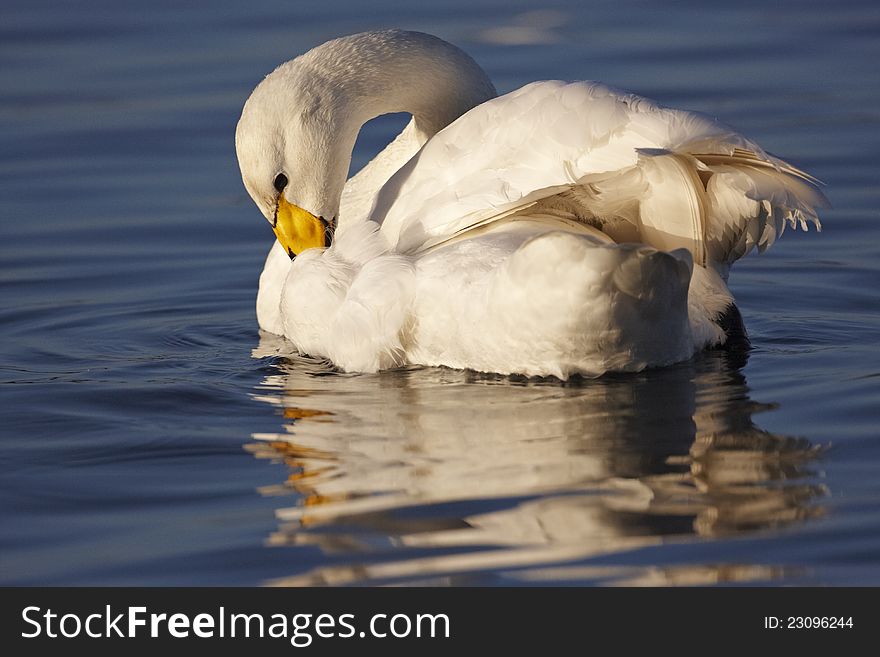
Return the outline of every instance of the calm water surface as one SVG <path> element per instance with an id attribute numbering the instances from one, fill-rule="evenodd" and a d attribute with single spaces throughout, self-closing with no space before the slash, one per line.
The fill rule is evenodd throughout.
<path id="1" fill-rule="evenodd" d="M 747 2 L 708 11 L 703 3 L 578 2 L 534 3 L 488 0 L 435 4 L 376 2 L 71 3 L 5 0 L 0 21 L 0 238 L 2 421 L 0 425 L 0 584 L 600 584 L 880 584 L 880 192 L 880 9 L 875 2 Z M 674 105 L 716 114 L 825 181 L 834 209 L 823 213 L 824 233 L 790 233 L 768 254 L 738 263 L 731 280 L 756 348 L 746 357 L 712 352 L 670 369 L 562 384 L 426 369 L 348 376 L 291 353 L 283 340 L 258 333 L 253 308 L 258 275 L 273 236 L 241 186 L 233 146 L 234 122 L 252 87 L 274 66 L 333 36 L 390 25 L 432 32 L 464 47 L 484 66 L 502 92 L 539 78 L 600 79 Z M 356 149 L 354 166 L 364 164 L 403 125 L 399 116 L 369 123 Z"/>

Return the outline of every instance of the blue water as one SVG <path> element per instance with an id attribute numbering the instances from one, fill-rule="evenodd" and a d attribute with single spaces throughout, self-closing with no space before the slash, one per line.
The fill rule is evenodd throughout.
<path id="1" fill-rule="evenodd" d="M 880 584 L 880 192 L 880 9 L 875 2 L 740 2 L 718 9 L 701 2 L 394 2 L 52 2 L 5 0 L 0 15 L 0 190 L 2 422 L 0 426 L 0 584 L 364 584 Z M 390 25 L 432 32 L 471 52 L 504 93 L 536 78 L 599 79 L 670 104 L 716 115 L 824 181 L 834 208 L 823 213 L 823 233 L 788 233 L 768 254 L 739 262 L 731 280 L 755 347 L 746 359 L 712 352 L 674 368 L 564 385 L 425 368 L 367 376 L 342 375 L 290 353 L 284 342 L 259 334 L 253 313 L 257 277 L 273 237 L 241 185 L 233 146 L 234 123 L 252 87 L 274 66 L 333 36 Z M 400 129 L 400 118 L 373 121 L 358 142 L 354 164 L 359 167 Z"/>

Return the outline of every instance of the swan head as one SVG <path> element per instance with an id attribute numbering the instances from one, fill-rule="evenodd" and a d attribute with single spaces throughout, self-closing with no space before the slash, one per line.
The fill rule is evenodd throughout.
<path id="1" fill-rule="evenodd" d="M 250 196 L 272 227 L 278 240 L 292 258 L 308 248 L 328 247 L 331 242 L 341 194 L 351 155 L 350 150 L 346 153 L 339 117 L 335 111 L 332 90 L 314 88 L 293 65 L 295 60 L 282 66 L 262 81 L 246 102 L 236 130 L 236 149 L 243 182 Z"/>

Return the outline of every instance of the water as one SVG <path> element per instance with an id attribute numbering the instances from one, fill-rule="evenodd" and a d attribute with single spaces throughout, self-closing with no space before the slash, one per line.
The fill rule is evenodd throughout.
<path id="1" fill-rule="evenodd" d="M 696 2 L 531 3 L 489 0 L 434 4 L 393 2 L 51 3 L 5 0 L 0 23 L 0 221 L 2 307 L 1 584 L 14 584 L 661 584 L 880 584 L 880 443 L 877 435 L 880 392 L 880 250 L 877 181 L 880 177 L 880 10 L 874 2 L 744 2 L 717 10 Z M 677 105 L 717 115 L 825 181 L 834 209 L 823 213 L 824 233 L 789 233 L 766 255 L 737 265 L 731 281 L 756 347 L 747 358 L 710 352 L 675 368 L 564 385 L 425 368 L 368 376 L 342 375 L 290 353 L 282 341 L 258 333 L 253 308 L 257 277 L 273 237 L 241 186 L 231 136 L 249 90 L 275 65 L 335 35 L 390 25 L 433 32 L 470 51 L 504 92 L 537 78 L 598 79 Z M 356 148 L 355 167 L 363 164 L 401 127 L 399 116 L 371 122 Z"/>

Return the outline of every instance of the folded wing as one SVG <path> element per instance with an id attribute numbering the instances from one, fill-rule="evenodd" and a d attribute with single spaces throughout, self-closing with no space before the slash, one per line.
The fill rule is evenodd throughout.
<path id="1" fill-rule="evenodd" d="M 683 247 L 690 250 L 696 263 L 725 267 L 757 246 L 762 252 L 783 232 L 786 223 L 806 229 L 808 221 L 820 227 L 815 208 L 828 205 L 814 178 L 772 156 L 724 124 L 697 113 L 666 108 L 638 96 L 617 91 L 599 83 L 546 81 L 532 84 L 478 106 L 437 134 L 380 189 L 370 215 L 387 239 L 400 253 L 417 253 L 496 222 L 537 211 L 594 226 L 619 241 L 640 241 L 666 251 Z"/>

